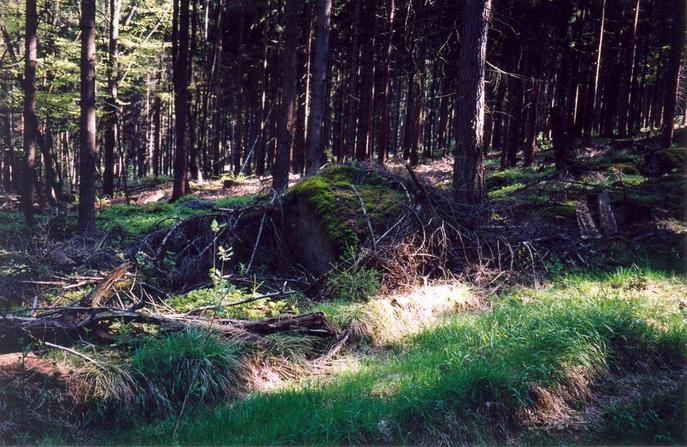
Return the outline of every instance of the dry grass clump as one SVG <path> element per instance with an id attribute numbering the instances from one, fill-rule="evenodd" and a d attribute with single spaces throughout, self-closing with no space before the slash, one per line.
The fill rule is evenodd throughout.
<path id="1" fill-rule="evenodd" d="M 244 376 L 248 368 L 243 358 L 243 347 L 235 343 L 229 343 L 208 332 L 194 330 L 140 340 L 131 352 L 104 350 L 96 352 L 80 350 L 79 355 L 63 351 L 53 351 L 41 358 L 33 354 L 24 358 L 19 354 L 1 355 L 0 365 L 0 441 L 14 443 L 25 438 L 31 439 L 59 428 L 67 432 L 70 438 L 77 438 L 84 427 L 102 424 L 114 426 L 142 418 L 146 419 L 177 414 L 184 405 L 212 404 L 229 399 L 243 390 Z"/>
<path id="2" fill-rule="evenodd" d="M 382 347 L 399 341 L 418 332 L 449 313 L 480 308 L 483 304 L 465 285 L 453 283 L 437 283 L 432 285 L 417 287 L 408 293 L 379 297 L 364 303 L 355 304 L 336 302 L 319 304 L 315 309 L 323 311 L 334 324 L 341 328 L 350 328 L 352 340 L 366 343 L 374 347 Z"/>

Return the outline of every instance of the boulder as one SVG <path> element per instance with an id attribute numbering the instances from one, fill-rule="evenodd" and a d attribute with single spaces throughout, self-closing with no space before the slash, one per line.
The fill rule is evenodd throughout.
<path id="1" fill-rule="evenodd" d="M 687 168 L 687 147 L 679 147 L 677 148 L 663 149 L 650 153 L 645 156 L 645 166 L 647 171 L 650 175 L 659 176 L 670 173 L 674 170 L 684 173 Z"/>
<path id="2" fill-rule="evenodd" d="M 376 171 L 355 166 L 342 165 L 324 169 L 316 176 L 306 178 L 291 188 L 286 197 L 285 210 L 286 233 L 290 250 L 295 260 L 304 266 L 313 273 L 320 274 L 328 271 L 335 262 L 350 249 L 355 250 L 371 238 L 370 226 L 375 237 L 379 237 L 391 225 L 396 221 L 402 211 L 405 195 L 395 186 Z M 366 205 L 364 213 L 359 199 Z"/>

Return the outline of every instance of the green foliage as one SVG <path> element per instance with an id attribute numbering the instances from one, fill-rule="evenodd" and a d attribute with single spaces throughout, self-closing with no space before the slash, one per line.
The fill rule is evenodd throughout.
<path id="1" fill-rule="evenodd" d="M 208 308 L 204 313 L 209 316 L 214 315 L 224 318 L 258 319 L 277 316 L 286 313 L 298 313 L 297 299 L 293 298 L 274 300 L 261 300 L 239 305 L 230 304 L 249 298 L 253 295 L 232 286 L 223 283 L 217 287 L 194 290 L 185 294 L 172 297 L 167 303 L 178 312 L 188 312 L 200 308 Z"/>
<path id="2" fill-rule="evenodd" d="M 625 296 L 624 289 L 605 288 L 607 277 L 594 281 L 581 277 L 560 287 L 527 293 L 515 292 L 484 314 L 457 316 L 415 338 L 396 355 L 366 362 L 356 371 L 338 375 L 326 381 L 309 381 L 276 392 L 255 394 L 243 401 L 211 411 L 202 411 L 180 421 L 179 443 L 190 444 L 340 444 L 416 443 L 428 434 L 439 432 L 467 442 L 502 443 L 505 435 L 498 427 L 517 423 L 516 413 L 534 404 L 533 387 L 566 387 L 573 373 L 593 380 L 628 359 L 653 358 L 678 365 L 684 362 L 687 326 L 681 314 L 673 312 L 667 303 L 656 303 Z M 144 443 L 169 442 L 178 419 L 172 418 L 163 423 L 139 428 L 132 439 Z M 645 426 L 660 433 L 671 429 L 654 424 Z"/>
<path id="3" fill-rule="evenodd" d="M 327 281 L 327 297 L 332 300 L 337 301 L 339 300 L 348 302 L 365 301 L 374 296 L 378 293 L 381 286 L 381 274 L 375 268 L 368 268 L 354 263 L 348 267 L 329 273 Z"/>

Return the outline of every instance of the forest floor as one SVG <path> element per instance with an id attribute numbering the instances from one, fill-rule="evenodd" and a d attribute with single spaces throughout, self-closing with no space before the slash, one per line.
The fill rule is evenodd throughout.
<path id="1" fill-rule="evenodd" d="M 250 320 L 323 313 L 334 337 L 323 337 L 313 330 L 227 337 L 196 328 L 167 334 L 150 324 L 118 323 L 69 347 L 30 341 L 21 352 L 0 355 L 0 438 L 4 443 L 167 444 L 486 444 L 685 444 L 687 386 L 687 280 L 684 257 L 686 173 L 681 169 L 661 176 L 647 174 L 644 157 L 636 147 L 614 147 L 609 140 L 601 140 L 581 151 L 566 177 L 555 176 L 547 151 L 540 153 L 537 166 L 498 171 L 495 157 L 487 160 L 491 221 L 519 237 L 517 244 L 503 236 L 499 249 L 512 252 L 506 256 L 478 255 L 473 263 L 437 273 L 422 273 L 399 280 L 395 270 L 364 262 L 354 253 L 327 276 L 270 271 L 268 262 L 248 248 L 218 244 L 227 213 L 248 212 L 269 202 L 268 184 L 256 178 L 222 178 L 194 186 L 194 194 L 168 205 L 164 180 L 131 185 L 130 196 L 101 202 L 97 216 L 100 234 L 89 240 L 75 236 L 73 211 L 56 208 L 42 216 L 38 235 L 22 227 L 13 197 L 0 197 L 0 299 L 4 317 L 22 311 L 29 315 L 83 301 L 125 260 L 136 265 L 117 281 L 107 298 L 108 306 L 192 318 L 205 315 L 209 321 Z M 214 255 L 209 277 L 198 283 L 170 281 L 190 269 L 164 254 L 155 260 L 146 246 L 174 245 L 174 229 L 193 219 L 206 218 Z M 616 234 L 585 239 L 580 237 L 579 202 L 602 190 L 609 194 L 618 229 Z M 450 189 L 451 161 L 442 160 L 418 166 L 414 172 L 431 195 Z M 360 183 L 356 194 L 372 214 L 376 207 Z M 198 234 L 188 233 L 179 257 L 189 256 Z M 388 175 L 408 178 L 404 164 L 391 161 Z M 224 276 L 223 263 L 232 263 L 236 257 L 236 269 Z M 310 286 L 324 282 L 313 296 Z M 234 304 L 268 294 L 269 298 Z"/>

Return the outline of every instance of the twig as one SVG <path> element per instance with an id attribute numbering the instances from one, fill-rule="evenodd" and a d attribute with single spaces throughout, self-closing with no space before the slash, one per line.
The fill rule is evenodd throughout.
<path id="1" fill-rule="evenodd" d="M 368 228 L 373 246 L 373 251 L 376 251 L 376 242 L 375 237 L 369 216 L 367 212 L 365 204 L 361 196 L 358 191 L 352 183 L 350 186 L 357 198 L 367 223 Z"/>
<path id="2" fill-rule="evenodd" d="M 250 271 L 250 269 L 254 260 L 255 255 L 260 242 L 267 213 L 264 213 L 261 219 L 261 221 L 257 237 L 251 255 L 249 262 L 246 269 L 246 272 Z"/>
<path id="3" fill-rule="evenodd" d="M 42 343 L 45 344 L 44 345 L 70 353 L 92 363 L 102 369 L 108 369 L 103 364 L 88 356 L 70 348 L 52 343 L 46 341 Z"/>
<path id="4" fill-rule="evenodd" d="M 196 313 L 215 309 L 220 306 L 225 307 L 229 307 L 236 306 L 260 300 L 264 299 L 275 298 L 280 296 L 284 296 L 289 295 L 296 293 L 296 291 L 279 291 L 249 298 L 242 300 L 225 304 L 211 305 L 199 307 L 187 312 L 187 316 Z"/>

